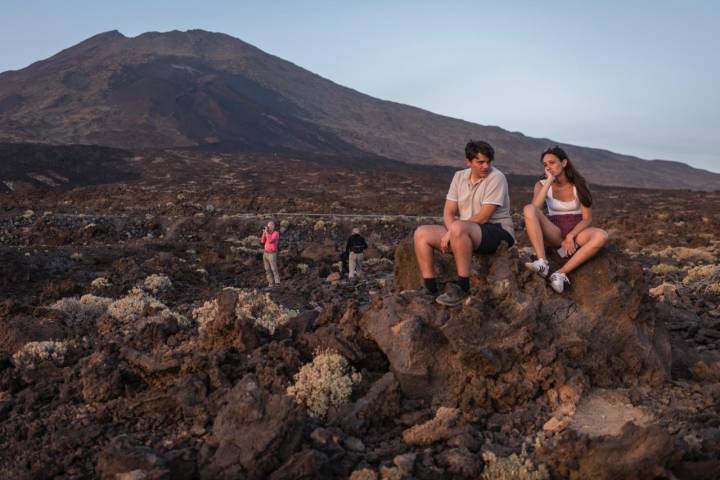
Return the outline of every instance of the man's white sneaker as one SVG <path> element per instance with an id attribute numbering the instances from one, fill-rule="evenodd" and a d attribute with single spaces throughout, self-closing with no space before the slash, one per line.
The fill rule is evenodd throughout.
<path id="1" fill-rule="evenodd" d="M 550 285 L 553 290 L 558 293 L 563 293 L 565 284 L 570 284 L 568 277 L 564 273 L 556 272 L 550 276 Z"/>
<path id="2" fill-rule="evenodd" d="M 546 259 L 538 259 L 536 261 L 530 262 L 525 263 L 525 267 L 529 270 L 534 272 L 538 274 L 545 279 L 549 273 L 549 265 Z"/>

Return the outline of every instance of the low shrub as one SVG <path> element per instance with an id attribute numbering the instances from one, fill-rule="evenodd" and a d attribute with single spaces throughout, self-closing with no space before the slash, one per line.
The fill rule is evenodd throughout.
<path id="1" fill-rule="evenodd" d="M 98 277 L 92 281 L 90 285 L 92 288 L 99 289 L 103 289 L 111 287 L 113 285 L 104 277 Z"/>
<path id="2" fill-rule="evenodd" d="M 64 298 L 52 304 L 49 308 L 62 311 L 66 314 L 65 320 L 69 327 L 94 321 L 106 312 L 113 299 L 105 297 L 101 297 L 89 294 L 86 294 L 79 298 L 75 297 Z"/>
<path id="3" fill-rule="evenodd" d="M 146 290 L 152 291 L 154 293 L 166 290 L 172 287 L 172 283 L 170 279 L 165 275 L 161 274 L 153 274 L 144 279 L 143 286 Z"/>
<path id="4" fill-rule="evenodd" d="M 717 259 L 715 255 L 705 250 L 701 249 L 692 248 L 684 247 L 678 247 L 674 249 L 674 256 L 678 259 L 684 261 L 694 261 L 713 262 Z"/>
<path id="5" fill-rule="evenodd" d="M 34 368 L 39 361 L 49 360 L 58 366 L 63 364 L 67 350 L 67 342 L 63 341 L 41 341 L 26 343 L 23 347 L 14 354 L 12 358 L 13 364 L 18 368 Z"/>
<path id="6" fill-rule="evenodd" d="M 232 287 L 226 287 L 235 291 L 238 296 L 235 308 L 235 315 L 239 318 L 249 319 L 257 326 L 261 327 L 268 331 L 271 335 L 275 333 L 276 329 L 283 325 L 299 313 L 295 310 L 286 308 L 274 302 L 268 293 L 263 294 L 254 289 L 239 289 Z M 192 314 L 198 323 L 201 334 L 216 318 L 218 313 L 217 300 L 212 300 L 195 309 Z"/>
<path id="7" fill-rule="evenodd" d="M 311 363 L 304 365 L 294 377 L 295 383 L 287 389 L 287 393 L 295 397 L 296 402 L 306 407 L 311 416 L 324 418 L 330 406 L 339 407 L 348 402 L 352 391 L 352 385 L 361 381 L 361 375 L 355 372 L 344 357 L 334 351 L 317 351 Z"/>
<path id="8" fill-rule="evenodd" d="M 187 327 L 191 324 L 186 317 L 170 310 L 167 306 L 139 288 L 134 288 L 124 297 L 115 301 L 108 306 L 108 313 L 114 318 L 124 323 L 129 323 L 138 319 L 142 316 L 157 315 L 166 320 L 174 317 L 180 327 Z"/>
<path id="9" fill-rule="evenodd" d="M 688 284 L 709 279 L 716 275 L 720 274 L 720 265 L 704 265 L 689 269 L 686 276 L 683 280 L 683 284 Z"/>
<path id="10" fill-rule="evenodd" d="M 668 264 L 657 264 L 650 268 L 651 272 L 656 274 L 663 275 L 679 271 L 681 269 L 676 266 Z"/>
<path id="11" fill-rule="evenodd" d="M 481 454 L 485 463 L 485 467 L 481 477 L 482 480 L 548 480 L 550 477 L 547 469 L 543 464 L 537 467 L 528 459 L 523 460 L 517 454 L 513 454 L 508 457 L 497 457 L 494 453 L 485 451 Z"/>

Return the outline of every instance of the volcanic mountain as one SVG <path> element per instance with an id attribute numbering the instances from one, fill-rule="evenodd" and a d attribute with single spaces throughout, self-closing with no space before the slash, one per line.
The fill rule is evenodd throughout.
<path id="1" fill-rule="evenodd" d="M 556 142 L 443 116 L 410 106 L 377 99 L 335 83 L 230 36 L 198 30 L 146 33 L 130 39 L 116 31 L 99 34 L 25 69 L 0 73 L 0 141 L 67 144 L 82 143 L 130 149 L 191 147 L 260 152 L 291 151 L 357 157 L 383 157 L 414 164 L 462 166 L 462 148 L 469 139 L 486 139 L 496 147 L 498 165 L 507 173 L 531 175 L 539 171 L 538 153 Z M 578 166 L 592 183 L 634 187 L 683 188 L 706 190 L 720 189 L 720 174 L 699 170 L 678 162 L 642 159 L 598 149 L 564 145 Z"/>

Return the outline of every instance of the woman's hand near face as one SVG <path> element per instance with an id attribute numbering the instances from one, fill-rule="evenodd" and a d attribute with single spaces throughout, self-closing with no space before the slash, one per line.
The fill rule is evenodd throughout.
<path id="1" fill-rule="evenodd" d="M 551 183 L 553 183 L 555 181 L 555 177 L 550 171 L 548 168 L 545 168 L 545 173 L 547 180 Z"/>

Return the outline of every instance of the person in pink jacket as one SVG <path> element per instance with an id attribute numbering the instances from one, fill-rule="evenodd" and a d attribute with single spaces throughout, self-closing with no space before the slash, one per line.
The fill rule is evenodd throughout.
<path id="1" fill-rule="evenodd" d="M 261 241 L 264 247 L 263 260 L 264 267 L 268 283 L 268 287 L 271 287 L 280 285 L 280 279 L 277 264 L 277 255 L 280 235 L 278 231 L 275 230 L 274 222 L 270 221 L 263 230 Z"/>

